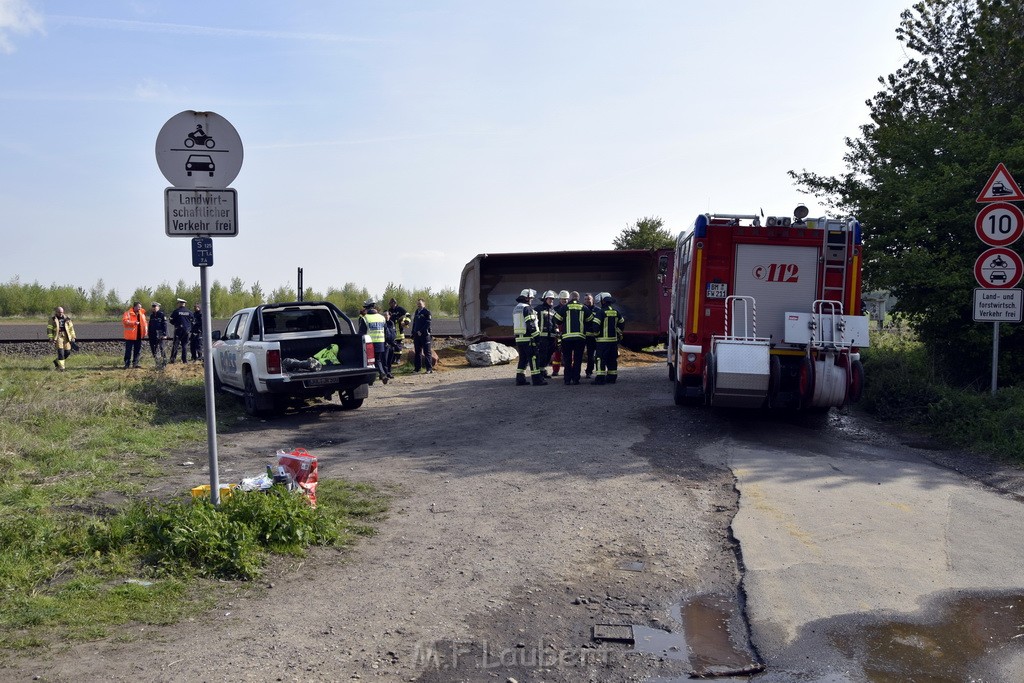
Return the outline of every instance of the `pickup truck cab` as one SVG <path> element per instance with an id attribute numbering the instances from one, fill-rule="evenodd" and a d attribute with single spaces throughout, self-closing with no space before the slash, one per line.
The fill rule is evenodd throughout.
<path id="1" fill-rule="evenodd" d="M 352 320 L 332 303 L 320 301 L 272 303 L 239 310 L 231 317 L 223 331 L 212 331 L 212 361 L 215 388 L 242 396 L 247 414 L 255 415 L 282 411 L 289 399 L 320 396 L 329 400 L 337 391 L 343 410 L 358 409 L 368 395 L 368 389 L 377 377 L 373 347 L 368 336 L 359 334 Z M 297 365 L 286 360 L 306 361 L 333 344 L 337 345 L 338 364 L 309 365 L 318 369 L 289 371 L 284 368 Z"/>

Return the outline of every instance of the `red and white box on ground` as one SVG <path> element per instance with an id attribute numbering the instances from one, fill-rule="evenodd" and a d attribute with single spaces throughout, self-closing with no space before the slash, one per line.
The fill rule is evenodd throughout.
<path id="1" fill-rule="evenodd" d="M 318 480 L 317 461 L 316 457 L 311 455 L 304 448 L 297 448 L 290 452 L 277 450 L 278 464 L 307 498 L 312 507 L 316 507 L 316 489 Z"/>

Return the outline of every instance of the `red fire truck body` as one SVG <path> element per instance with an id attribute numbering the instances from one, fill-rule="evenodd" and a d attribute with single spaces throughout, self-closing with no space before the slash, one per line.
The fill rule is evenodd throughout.
<path id="1" fill-rule="evenodd" d="M 859 400 L 865 379 L 859 349 L 868 345 L 868 319 L 861 314 L 861 279 L 862 245 L 860 224 L 855 220 L 807 219 L 807 208 L 799 206 L 794 218 L 769 216 L 764 226 L 759 215 L 707 214 L 698 216 L 692 227 L 677 238 L 667 358 L 676 403 L 734 407 L 771 407 L 824 410 Z"/>

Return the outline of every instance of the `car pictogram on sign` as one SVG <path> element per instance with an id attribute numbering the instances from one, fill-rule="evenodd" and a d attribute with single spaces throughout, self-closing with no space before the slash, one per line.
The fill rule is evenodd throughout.
<path id="1" fill-rule="evenodd" d="M 210 177 L 214 177 L 215 163 L 210 155 L 189 155 L 185 165 L 188 177 L 193 175 L 193 171 L 208 171 Z"/>

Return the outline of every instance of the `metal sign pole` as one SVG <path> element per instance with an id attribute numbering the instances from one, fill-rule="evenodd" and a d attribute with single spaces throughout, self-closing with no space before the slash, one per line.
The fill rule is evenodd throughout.
<path id="1" fill-rule="evenodd" d="M 219 506 L 220 502 L 219 468 L 218 461 L 216 419 L 215 397 L 213 376 L 214 370 L 211 350 L 212 346 L 212 320 L 210 304 L 210 296 L 207 277 L 207 266 L 200 266 L 202 308 L 204 383 L 209 460 L 211 500 L 213 505 Z"/>
<path id="2" fill-rule="evenodd" d="M 993 331 L 992 373 L 991 384 L 991 394 L 995 396 L 997 389 L 998 363 L 999 343 L 999 337 L 1000 323 L 995 321 Z"/>

